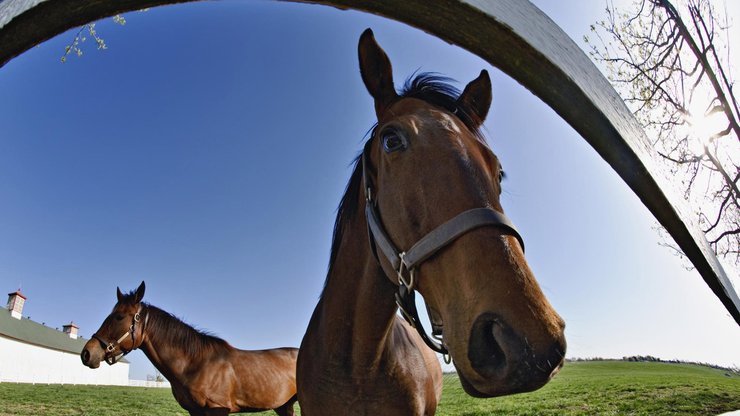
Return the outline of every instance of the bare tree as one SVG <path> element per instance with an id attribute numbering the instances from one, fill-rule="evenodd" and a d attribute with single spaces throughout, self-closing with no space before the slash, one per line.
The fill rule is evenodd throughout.
<path id="1" fill-rule="evenodd" d="M 606 19 L 591 26 L 594 41 L 585 36 L 585 41 L 590 44 L 592 57 L 606 66 L 609 78 L 644 128 L 653 145 L 670 172 L 672 181 L 678 185 L 696 213 L 698 221 L 715 253 L 734 269 L 740 265 L 740 195 L 737 184 L 740 177 L 740 127 L 738 123 L 738 104 L 734 94 L 730 67 L 729 30 L 726 9 L 717 7 L 718 2 L 709 0 L 677 0 L 675 5 L 668 0 L 636 0 L 629 11 L 618 11 L 610 1 L 606 9 Z M 680 252 L 674 243 L 665 243 L 670 247 Z"/>

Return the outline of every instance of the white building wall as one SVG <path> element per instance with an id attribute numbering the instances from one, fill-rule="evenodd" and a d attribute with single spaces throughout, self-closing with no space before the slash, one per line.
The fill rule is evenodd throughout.
<path id="1" fill-rule="evenodd" d="M 0 335 L 0 382 L 40 383 L 45 384 L 78 384 L 115 385 L 128 386 L 129 364 L 120 362 L 112 366 L 102 363 L 98 369 L 90 369 L 82 364 L 79 355 L 45 348 L 21 342 Z"/>

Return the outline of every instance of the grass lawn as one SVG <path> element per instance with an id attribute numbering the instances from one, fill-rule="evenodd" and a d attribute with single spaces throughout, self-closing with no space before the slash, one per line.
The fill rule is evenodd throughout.
<path id="1" fill-rule="evenodd" d="M 437 414 L 469 416 L 488 415 L 711 415 L 740 409 L 740 375 L 727 375 L 724 371 L 696 365 L 657 363 L 610 361 L 568 362 L 556 378 L 536 392 L 492 399 L 473 399 L 465 394 L 454 376 L 448 376 Z"/>
<path id="2" fill-rule="evenodd" d="M 436 414 L 468 416 L 489 415 L 711 415 L 740 409 L 740 376 L 729 374 L 724 371 L 696 365 L 610 361 L 570 362 L 552 382 L 536 392 L 492 399 L 475 399 L 464 394 L 455 374 L 446 375 L 443 397 Z M 56 416 L 73 415 L 188 415 L 175 401 L 168 389 L 131 387 L 38 385 L 0 383 L 0 415 Z M 268 416 L 274 412 L 260 413 Z"/>

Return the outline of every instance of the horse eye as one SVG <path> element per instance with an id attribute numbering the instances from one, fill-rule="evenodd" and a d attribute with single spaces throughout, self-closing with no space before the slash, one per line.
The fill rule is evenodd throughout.
<path id="1" fill-rule="evenodd" d="M 119 314 L 118 313 L 115 317 L 116 320 L 119 321 L 123 320 L 124 316 Z"/>
<path id="2" fill-rule="evenodd" d="M 405 150 L 407 146 L 406 139 L 395 130 L 388 130 L 383 132 L 381 136 L 384 150 L 387 154 L 393 152 L 400 150 Z"/>

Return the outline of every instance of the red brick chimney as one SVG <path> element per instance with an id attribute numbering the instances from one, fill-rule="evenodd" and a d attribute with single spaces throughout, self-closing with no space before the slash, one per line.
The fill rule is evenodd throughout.
<path id="1" fill-rule="evenodd" d="M 8 297 L 7 309 L 11 312 L 11 316 L 17 319 L 21 319 L 23 307 L 25 302 L 26 298 L 20 291 L 20 289 L 16 291 L 8 294 L 9 298 Z"/>

